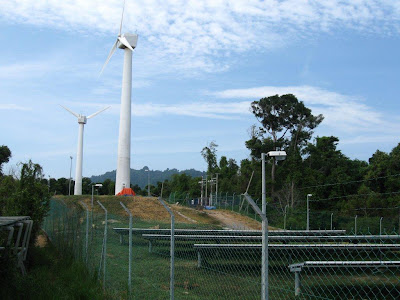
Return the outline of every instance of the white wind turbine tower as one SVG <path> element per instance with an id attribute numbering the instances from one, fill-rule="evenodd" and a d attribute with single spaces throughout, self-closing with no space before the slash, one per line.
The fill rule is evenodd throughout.
<path id="1" fill-rule="evenodd" d="M 107 107 L 102 109 L 95 113 L 87 117 L 83 115 L 79 114 L 76 113 L 65 107 L 61 105 L 60 106 L 62 107 L 76 117 L 77 117 L 79 126 L 78 139 L 77 153 L 76 158 L 75 183 L 74 191 L 74 195 L 82 195 L 82 173 L 83 151 L 83 136 L 84 126 L 87 122 L 87 119 L 93 118 L 95 116 L 107 109 L 111 107 L 109 106 Z"/>
<path id="2" fill-rule="evenodd" d="M 118 37 L 112 48 L 100 73 L 101 74 L 115 51 L 117 47 L 124 50 L 124 60 L 122 82 L 122 84 L 120 118 L 119 133 L 117 166 L 116 173 L 115 194 L 119 193 L 124 187 L 130 188 L 130 159 L 131 137 L 131 100 L 132 78 L 132 52 L 136 47 L 138 39 L 138 35 L 129 33 L 121 34 L 125 4 L 125 0 L 121 20 Z"/>

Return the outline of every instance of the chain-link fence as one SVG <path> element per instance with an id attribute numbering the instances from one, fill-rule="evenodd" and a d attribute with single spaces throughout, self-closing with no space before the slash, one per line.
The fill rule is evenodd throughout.
<path id="1" fill-rule="evenodd" d="M 44 223 L 44 229 L 55 246 L 65 255 L 71 255 L 86 262 L 92 275 L 97 277 L 109 294 L 116 298 L 129 299 L 269 299 L 342 299 L 400 299 L 400 235 L 392 229 L 397 227 L 395 219 L 383 218 L 348 217 L 347 223 L 338 220 L 340 216 L 325 212 L 323 226 L 318 226 L 315 215 L 309 214 L 311 230 L 306 231 L 303 223 L 294 230 L 291 221 L 305 218 L 304 212 L 292 218 L 295 212 L 267 207 L 267 214 L 271 225 L 263 247 L 263 237 L 260 224 L 262 214 L 244 197 L 223 195 L 214 201 L 214 216 L 189 199 L 185 199 L 184 205 L 173 203 L 164 205 L 160 199 L 144 197 L 96 197 L 92 204 L 91 199 L 83 197 L 73 201 L 52 199 L 50 212 Z M 240 218 L 252 219 L 258 225 L 257 229 L 251 229 L 239 224 Z M 239 222 L 228 225 L 220 219 L 229 215 Z M 346 230 L 330 224 L 348 224 Z M 268 283 L 264 289 L 263 282 Z"/>

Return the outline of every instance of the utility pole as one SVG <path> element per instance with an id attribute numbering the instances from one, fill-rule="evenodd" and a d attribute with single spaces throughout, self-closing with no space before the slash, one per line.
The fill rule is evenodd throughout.
<path id="1" fill-rule="evenodd" d="M 205 185 L 206 183 L 205 188 L 205 194 L 206 198 L 205 199 L 205 203 L 208 204 L 207 202 L 209 201 L 207 201 L 208 197 L 207 191 L 208 181 L 208 175 L 206 175 Z"/>
<path id="2" fill-rule="evenodd" d="M 216 198 L 216 204 L 218 201 L 218 177 L 219 173 L 216 173 L 216 195 L 215 200 Z"/>
<path id="3" fill-rule="evenodd" d="M 203 193 L 204 179 L 202 175 L 201 180 L 201 181 L 197 183 L 201 183 L 201 200 L 200 205 L 203 206 Z"/>

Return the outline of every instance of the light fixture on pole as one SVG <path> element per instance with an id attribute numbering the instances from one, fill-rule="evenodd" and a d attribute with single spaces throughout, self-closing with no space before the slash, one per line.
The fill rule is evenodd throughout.
<path id="1" fill-rule="evenodd" d="M 68 194 L 70 197 L 71 193 L 71 182 L 72 176 L 71 178 L 72 174 L 72 161 L 73 157 L 71 155 L 70 157 L 71 162 L 70 164 L 70 168 L 69 183 L 69 189 Z"/>
<path id="2" fill-rule="evenodd" d="M 267 248 L 268 240 L 268 227 L 265 218 L 262 222 L 262 288 L 262 300 L 268 300 L 268 246 Z M 265 156 L 273 158 L 278 161 L 286 159 L 286 151 L 271 151 L 266 154 L 264 153 L 261 154 L 262 164 L 262 214 L 266 215 L 266 188 L 265 167 Z"/>
<path id="3" fill-rule="evenodd" d="M 94 194 L 94 190 L 95 186 L 97 188 L 104 186 L 103 185 L 99 183 L 97 184 L 92 184 L 92 188 L 91 203 L 92 208 L 93 206 L 93 200 Z"/>
<path id="4" fill-rule="evenodd" d="M 309 198 L 310 196 L 311 198 L 312 194 L 307 194 L 307 221 L 306 230 L 309 231 L 309 211 L 310 213 L 309 208 Z"/>

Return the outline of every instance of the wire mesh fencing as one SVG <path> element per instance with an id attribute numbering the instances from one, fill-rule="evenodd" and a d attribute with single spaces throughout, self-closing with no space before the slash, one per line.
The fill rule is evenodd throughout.
<path id="1" fill-rule="evenodd" d="M 383 218 L 347 217 L 348 229 L 331 228 L 331 213 L 325 213 L 326 224 L 322 230 L 315 225 L 316 216 L 310 214 L 311 230 L 304 230 L 303 223 L 295 230 L 290 228 L 289 213 L 268 208 L 266 213 L 275 227 L 269 227 L 267 240 L 264 244 L 267 248 L 267 293 L 263 297 L 263 234 L 261 230 L 261 214 L 243 197 L 233 196 L 231 201 L 223 195 L 215 201 L 215 209 L 211 211 L 172 203 L 163 203 L 160 199 L 147 197 L 96 197 L 92 204 L 91 199 L 82 197 L 81 201 L 52 200 L 49 214 L 44 223 L 44 229 L 55 246 L 65 255 L 71 255 L 86 263 L 91 275 L 98 279 L 113 298 L 126 299 L 396 299 L 400 298 L 400 237 L 396 229 L 395 219 Z M 259 225 L 256 229 L 246 228 L 241 222 L 245 218 Z M 238 222 L 229 224 L 217 220 L 229 215 Z M 332 222 L 336 222 L 340 215 L 335 215 Z M 304 211 L 296 219 L 305 217 Z M 232 206 L 237 209 L 232 212 Z"/>

